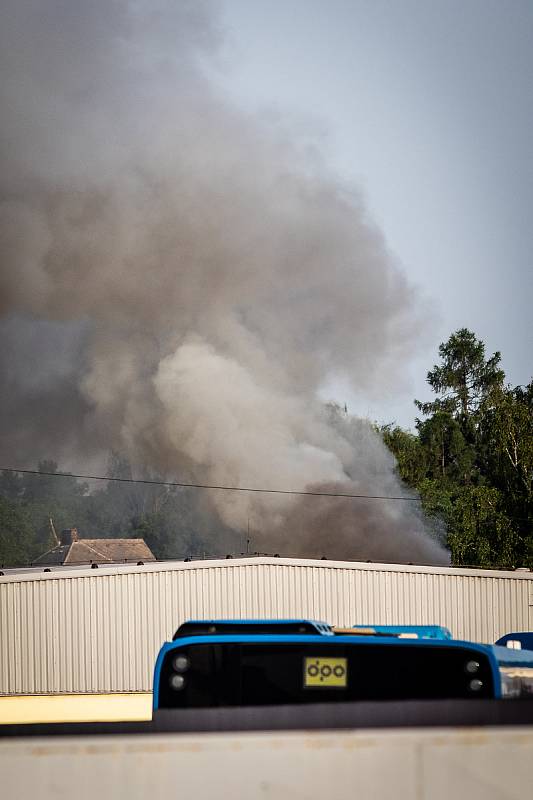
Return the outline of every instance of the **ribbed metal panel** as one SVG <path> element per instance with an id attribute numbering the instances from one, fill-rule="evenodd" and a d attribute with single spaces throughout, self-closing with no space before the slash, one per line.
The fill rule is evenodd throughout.
<path id="1" fill-rule="evenodd" d="M 138 567 L 116 567 L 9 574 L 0 579 L 0 694 L 42 694 L 79 692 L 150 691 L 154 659 L 162 641 L 169 639 L 179 623 L 189 618 L 306 617 L 324 620 L 338 625 L 369 624 L 440 624 L 449 627 L 457 638 L 492 642 L 508 631 L 533 629 L 533 575 L 521 573 L 264 558 L 227 561 L 152 564 Z"/>

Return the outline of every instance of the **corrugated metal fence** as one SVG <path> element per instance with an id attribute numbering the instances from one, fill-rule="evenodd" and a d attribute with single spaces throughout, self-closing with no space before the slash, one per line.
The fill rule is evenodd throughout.
<path id="1" fill-rule="evenodd" d="M 533 575 L 524 573 L 267 558 L 247 558 L 230 561 L 172 562 L 146 565 L 12 574 L 0 578 L 0 694 L 150 691 L 154 659 L 162 642 L 170 638 L 179 623 L 189 618 L 306 617 L 323 620 L 339 625 L 368 624 L 441 624 L 450 628 L 455 637 L 490 642 L 509 631 L 533 629 Z"/>

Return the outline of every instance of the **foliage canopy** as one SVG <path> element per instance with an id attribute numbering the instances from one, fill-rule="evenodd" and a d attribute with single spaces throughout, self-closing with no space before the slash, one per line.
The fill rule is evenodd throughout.
<path id="1" fill-rule="evenodd" d="M 453 563 L 486 567 L 533 566 L 533 517 L 532 498 L 533 462 L 533 385 L 514 387 L 506 386 L 499 351 L 486 359 L 484 344 L 471 332 L 464 328 L 452 334 L 438 349 L 442 361 L 427 373 L 427 381 L 437 396 L 432 402 L 414 401 L 424 417 L 416 421 L 416 435 L 389 425 L 381 428 L 385 442 L 396 456 L 398 473 L 408 485 L 418 490 L 425 513 L 444 524 Z"/>

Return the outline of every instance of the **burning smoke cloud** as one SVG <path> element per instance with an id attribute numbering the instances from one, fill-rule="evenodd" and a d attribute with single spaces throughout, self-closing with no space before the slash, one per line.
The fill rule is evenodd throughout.
<path id="1" fill-rule="evenodd" d="M 211 87 L 202 65 L 217 54 L 220 38 L 210 5 L 197 0 L 75 3 L 64 0 L 4 0 L 0 34 L 2 175 L 0 215 L 2 368 L 4 383 L 0 411 L 3 452 L 8 461 L 27 467 L 43 455 L 73 465 L 96 463 L 111 446 L 167 474 L 225 484 L 298 489 L 323 485 L 346 492 L 401 494 L 390 455 L 365 423 L 326 415 L 317 396 L 325 381 L 335 375 L 349 378 L 359 390 L 394 387 L 396 365 L 402 363 L 419 329 L 413 295 L 356 193 L 339 184 L 320 161 L 289 135 L 271 130 L 234 107 Z M 219 517 L 238 531 L 250 523 L 264 534 L 260 546 L 302 554 L 444 562 L 447 555 L 425 532 L 410 504 L 212 493 Z"/>

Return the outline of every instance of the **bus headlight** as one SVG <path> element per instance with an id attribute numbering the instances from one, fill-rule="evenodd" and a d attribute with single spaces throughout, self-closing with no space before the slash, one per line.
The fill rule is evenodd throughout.
<path id="1" fill-rule="evenodd" d="M 190 665 L 190 662 L 187 656 L 183 654 L 179 654 L 173 657 L 171 664 L 176 673 L 183 673 L 187 671 Z"/>
<path id="2" fill-rule="evenodd" d="M 169 677 L 169 684 L 171 688 L 177 691 L 182 690 L 185 685 L 185 679 L 183 675 L 174 673 Z"/>

